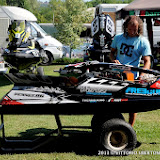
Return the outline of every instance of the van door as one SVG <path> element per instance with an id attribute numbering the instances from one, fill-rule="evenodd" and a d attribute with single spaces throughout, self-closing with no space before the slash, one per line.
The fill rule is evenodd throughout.
<path id="1" fill-rule="evenodd" d="M 6 40 L 8 37 L 8 31 L 9 21 L 11 21 L 7 18 L 0 18 L 0 47 L 2 48 L 6 48 L 8 43 Z"/>

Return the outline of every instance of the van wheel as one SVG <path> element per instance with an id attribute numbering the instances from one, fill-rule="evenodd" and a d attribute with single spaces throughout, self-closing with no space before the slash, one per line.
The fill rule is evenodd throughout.
<path id="1" fill-rule="evenodd" d="M 43 67 L 39 67 L 38 69 L 37 67 L 37 74 L 43 76 L 44 74 L 44 68 Z"/>
<path id="2" fill-rule="evenodd" d="M 42 65 L 46 65 L 44 66 L 51 65 L 54 59 L 51 53 L 47 51 L 45 51 L 45 56 L 44 56 L 42 61 L 41 64 Z"/>
<path id="3" fill-rule="evenodd" d="M 129 153 L 129 151 L 131 151 L 136 147 L 137 141 L 136 134 L 134 130 L 133 129 L 130 124 L 121 119 L 115 118 L 107 121 L 102 125 L 102 130 L 100 136 L 100 144 L 104 147 L 102 148 L 107 149 L 108 153 L 109 153 L 112 155 L 117 155 L 121 156 L 124 155 L 128 155 Z"/>

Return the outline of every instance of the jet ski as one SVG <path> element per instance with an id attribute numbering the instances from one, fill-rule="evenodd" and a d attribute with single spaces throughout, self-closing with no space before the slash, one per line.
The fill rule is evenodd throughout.
<path id="1" fill-rule="evenodd" d="M 4 145 L 9 143 L 13 147 L 6 148 L 2 145 L 1 149 L 5 151 L 22 151 L 23 148 L 14 148 L 16 140 L 6 140 L 4 129 L 4 123 L 3 114 L 54 114 L 58 127 L 58 133 L 62 135 L 63 133 L 61 122 L 59 116 L 60 114 L 67 115 L 83 115 L 92 114 L 93 116 L 91 123 L 92 132 L 97 142 L 97 146 L 101 148 L 107 155 L 127 155 L 137 146 L 137 140 L 135 131 L 124 119 L 121 113 L 140 112 L 144 112 L 159 109 L 160 107 L 160 72 L 156 70 L 148 70 L 128 65 L 124 65 L 113 63 L 107 63 L 96 61 L 89 61 L 75 64 L 70 64 L 59 70 L 60 77 L 43 75 L 18 73 L 10 73 L 5 75 L 14 85 L 12 89 L 2 98 L 0 110 L 1 115 Z M 144 72 L 146 75 L 138 79 L 134 79 L 134 72 Z M 26 151 L 32 151 L 42 145 L 42 140 L 38 146 L 24 149 Z M 16 144 L 27 142 L 23 140 L 22 141 L 18 140 Z M 31 144 L 30 140 L 27 144 Z M 48 136 L 46 136 L 46 137 L 48 141 Z"/>
<path id="2" fill-rule="evenodd" d="M 155 109 L 160 107 L 160 72 L 155 70 L 148 70 L 128 65 L 124 65 L 112 63 L 107 63 L 96 61 L 88 61 L 80 63 L 68 65 L 59 71 L 61 75 L 60 77 L 49 76 L 45 75 L 41 76 L 32 74 L 14 73 L 6 74 L 6 77 L 14 83 L 13 89 L 4 97 L 2 101 L 2 105 L 12 105 L 16 104 L 25 105 L 32 105 L 36 104 L 39 105 L 50 104 L 48 105 L 59 104 L 102 104 L 106 105 L 106 111 L 108 105 L 115 106 L 107 109 L 112 110 L 119 112 L 138 112 L 150 110 Z M 146 77 L 140 80 L 135 80 L 133 75 L 135 71 L 140 72 L 144 72 Z M 96 108 L 92 108 L 92 110 L 87 112 L 95 112 L 98 110 Z M 131 108 L 128 106 L 132 104 L 136 106 Z M 74 109 L 69 111 L 74 112 Z M 63 109 L 58 111 L 63 112 Z M 143 105 L 146 103 L 148 105 Z M 87 110 L 85 108 L 84 112 Z M 52 108 L 54 109 L 54 105 Z"/>
<path id="3" fill-rule="evenodd" d="M 8 46 L 4 51 L 2 55 L 4 59 L 10 68 L 11 68 L 9 72 L 17 72 L 24 71 L 24 70 L 28 73 L 34 73 L 38 64 L 42 62 L 42 59 L 44 54 L 43 50 L 39 51 L 36 47 L 35 49 L 36 43 L 34 40 L 30 35 L 30 28 L 25 25 L 27 25 L 25 21 L 13 21 L 11 25 L 10 25 L 8 29 L 9 35 L 9 41 Z"/>
<path id="4" fill-rule="evenodd" d="M 10 51 L 7 49 L 6 48 L 3 54 L 3 57 L 6 62 L 10 64 L 9 65 L 13 68 L 14 68 L 18 70 L 23 70 L 28 68 L 32 66 L 38 64 L 36 63 L 40 63 L 42 58 L 37 49 L 30 49 L 26 48 L 22 49 L 23 48 L 19 48 L 15 51 L 14 49 L 14 51 Z"/>

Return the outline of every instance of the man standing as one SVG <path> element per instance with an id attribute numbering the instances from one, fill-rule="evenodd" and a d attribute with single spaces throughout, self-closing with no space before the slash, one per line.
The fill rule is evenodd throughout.
<path id="1" fill-rule="evenodd" d="M 144 69 L 150 69 L 151 61 L 150 63 L 151 50 L 149 42 L 142 34 L 143 34 L 143 21 L 137 16 L 128 16 L 125 21 L 123 25 L 123 29 L 124 33 L 119 34 L 115 36 L 111 46 L 110 60 L 115 63 L 121 64 L 130 65 L 138 67 L 140 63 L 141 58 L 143 58 L 144 62 Z M 136 117 L 137 113 L 129 113 L 129 122 L 133 127 Z M 134 77 L 135 79 L 139 78 L 145 74 L 143 73 L 141 73 L 140 77 L 138 72 L 132 72 L 134 73 Z"/>

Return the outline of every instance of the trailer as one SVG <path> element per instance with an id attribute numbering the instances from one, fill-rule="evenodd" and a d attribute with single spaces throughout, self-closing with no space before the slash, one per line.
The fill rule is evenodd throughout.
<path id="1" fill-rule="evenodd" d="M 13 152 L 18 151 L 23 152 L 34 151 L 50 140 L 52 134 L 56 132 L 59 135 L 63 135 L 65 132 L 64 128 L 70 128 L 62 125 L 59 115 L 93 115 L 91 122 L 91 126 L 83 127 L 92 129 L 93 140 L 98 148 L 103 151 L 107 151 L 108 155 L 119 155 L 119 153 L 126 155 L 137 146 L 137 142 L 136 133 L 129 123 L 124 120 L 122 113 L 144 112 L 159 109 L 160 103 L 160 72 L 155 70 L 147 70 L 127 65 L 123 65 L 112 63 L 104 63 L 96 61 L 89 61 L 76 64 L 68 65 L 64 68 L 60 70 L 61 76 L 57 77 L 40 75 L 16 73 L 5 74 L 7 78 L 14 83 L 14 87 L 5 95 L 1 101 L 0 114 L 1 112 L 1 127 L 2 135 L 1 150 L 5 152 Z M 3 116 L 6 114 L 14 115 L 12 114 L 24 114 L 33 115 L 37 114 L 42 115 L 54 115 L 58 128 L 42 138 L 39 138 L 35 140 L 7 140 L 5 134 L 5 124 Z M 147 77 L 142 80 L 134 80 L 132 71 L 137 71 L 146 73 Z M 21 147 L 14 147 L 20 144 L 25 144 Z M 75 73 L 74 77 L 67 74 Z M 77 126 L 72 128 L 79 128 Z"/>

